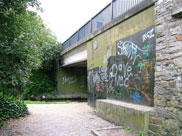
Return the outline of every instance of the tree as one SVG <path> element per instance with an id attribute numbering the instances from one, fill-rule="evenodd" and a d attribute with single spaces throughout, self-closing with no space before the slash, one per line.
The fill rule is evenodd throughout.
<path id="1" fill-rule="evenodd" d="M 33 70 L 40 68 L 43 62 L 51 60 L 55 57 L 54 51 L 59 51 L 60 45 L 49 29 L 45 28 L 42 20 L 35 12 L 27 10 L 28 6 L 35 6 L 40 9 L 38 0 L 16 0 L 18 1 L 10 0 L 4 0 L 0 2 L 0 61 L 0 88 L 6 89 L 6 90 L 10 89 L 17 88 L 22 85 L 26 85 Z"/>

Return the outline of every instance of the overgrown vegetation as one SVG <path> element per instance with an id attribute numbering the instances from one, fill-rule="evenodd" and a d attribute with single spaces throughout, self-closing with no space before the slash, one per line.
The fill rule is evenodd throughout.
<path id="1" fill-rule="evenodd" d="M 28 114 L 28 111 L 26 105 L 22 104 L 22 102 L 18 100 L 11 96 L 4 96 L 4 98 L 1 92 L 0 94 L 0 127 L 4 126 L 3 125 L 3 122 L 9 119 L 10 118 L 16 118 L 26 116 L 24 115 Z"/>
<path id="2" fill-rule="evenodd" d="M 43 74 L 40 70 L 45 69 L 50 71 L 53 67 L 53 62 L 59 58 L 59 53 L 61 49 L 61 44 L 57 42 L 57 40 L 53 33 L 43 24 L 43 21 L 40 16 L 36 13 L 28 10 L 28 7 L 35 7 L 39 10 L 41 10 L 39 0 L 1 0 L 0 3 L 0 66 L 0 89 L 3 93 L 9 95 L 5 97 L 0 96 L 0 123 L 2 126 L 2 120 L 6 120 L 9 118 L 14 118 L 25 115 L 27 112 L 26 106 L 25 106 L 18 100 L 13 99 L 18 97 L 18 96 L 22 95 L 22 90 L 26 89 L 26 95 L 38 95 L 43 93 L 43 92 L 47 93 L 55 91 L 54 85 L 47 76 Z"/>
<path id="3" fill-rule="evenodd" d="M 39 71 L 34 71 L 31 77 L 30 78 L 30 83 L 28 84 L 27 85 L 25 89 L 25 98 L 35 97 L 40 96 L 55 95 L 56 93 L 55 83 L 51 80 L 50 76 L 49 76 L 42 71 L 44 70 L 37 70 Z"/>
<path id="4" fill-rule="evenodd" d="M 10 90 L 19 88 L 19 86 L 26 85 L 31 75 L 33 70 L 36 70 L 43 66 L 43 64 L 48 64 L 58 56 L 61 48 L 61 44 L 57 42 L 56 38 L 49 29 L 47 29 L 43 23 L 42 19 L 35 12 L 26 10 L 28 6 L 34 6 L 39 7 L 39 3 L 35 0 L 21 0 L 17 1 L 11 0 L 5 1 L 7 0 L 2 0 L 0 3 L 0 62 L 0 85 L 1 89 Z"/>

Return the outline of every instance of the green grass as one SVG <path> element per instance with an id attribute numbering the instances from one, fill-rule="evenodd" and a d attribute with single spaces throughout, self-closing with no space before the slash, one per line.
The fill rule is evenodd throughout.
<path id="1" fill-rule="evenodd" d="M 47 101 L 49 102 L 43 101 L 34 101 L 27 100 L 23 102 L 25 103 L 23 104 L 68 104 L 72 102 L 70 101 L 66 101 L 56 102 L 52 101 L 54 102 Z"/>

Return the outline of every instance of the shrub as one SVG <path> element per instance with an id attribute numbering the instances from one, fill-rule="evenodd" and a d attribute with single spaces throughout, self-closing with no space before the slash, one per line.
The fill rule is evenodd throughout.
<path id="1" fill-rule="evenodd" d="M 4 126 L 3 125 L 3 122 L 11 118 L 15 118 L 22 117 L 28 114 L 28 110 L 26 106 L 27 105 L 25 105 L 20 101 L 10 96 L 5 96 L 4 98 L 0 92 L 0 127 Z"/>
<path id="2" fill-rule="evenodd" d="M 33 97 L 47 95 L 52 95 L 56 94 L 54 82 L 51 80 L 50 76 L 48 76 L 45 72 L 44 74 L 43 70 L 37 70 L 39 71 L 34 71 L 32 76 L 30 78 L 30 83 L 28 84 L 27 85 L 25 89 L 25 95 L 26 99 L 28 97 Z"/>

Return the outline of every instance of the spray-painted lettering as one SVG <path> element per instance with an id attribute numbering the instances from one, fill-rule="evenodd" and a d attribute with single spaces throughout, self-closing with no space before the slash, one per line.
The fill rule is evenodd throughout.
<path id="1" fill-rule="evenodd" d="M 118 50 L 117 54 L 118 56 L 123 55 L 127 56 L 128 59 L 132 60 L 132 65 L 134 65 L 137 58 L 143 59 L 142 58 L 139 53 L 140 52 L 147 52 L 147 50 L 140 49 L 139 47 L 132 42 L 130 41 L 124 41 L 120 40 L 119 42 L 118 40 L 117 46 Z"/>
<path id="2" fill-rule="evenodd" d="M 68 77 L 66 77 L 66 76 L 62 78 L 62 82 L 63 86 L 65 84 L 72 84 L 77 82 L 77 77 L 76 76 Z"/>
<path id="3" fill-rule="evenodd" d="M 144 42 L 148 39 L 150 39 L 154 37 L 155 36 L 154 33 L 154 28 L 153 28 L 147 32 L 142 36 L 143 42 Z"/>

